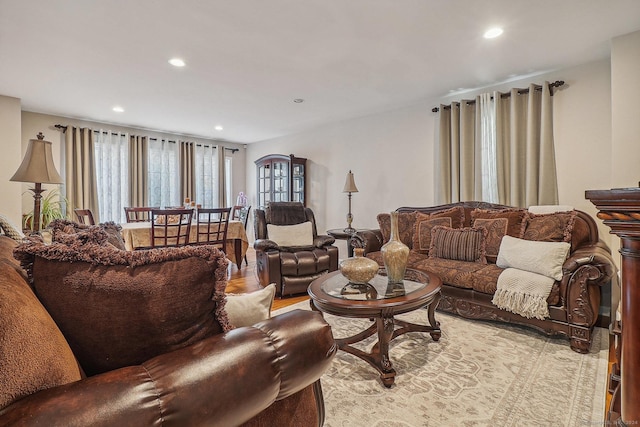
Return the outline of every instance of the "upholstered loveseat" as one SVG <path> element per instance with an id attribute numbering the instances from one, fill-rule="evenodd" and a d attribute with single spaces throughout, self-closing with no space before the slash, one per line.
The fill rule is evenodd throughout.
<path id="1" fill-rule="evenodd" d="M 324 409 L 319 379 L 332 360 L 335 348 L 330 328 L 317 313 L 297 311 L 274 317 L 249 327 L 233 328 L 225 312 L 226 258 L 217 248 L 205 246 L 130 252 L 120 250 L 110 243 L 104 230 L 97 226 L 67 235 L 54 235 L 54 243 L 47 245 L 36 239 L 22 244 L 0 235 L 0 425 L 121 426 L 172 425 L 176 426 L 289 425 L 323 425 Z"/>
<path id="2" fill-rule="evenodd" d="M 593 328 L 598 318 L 602 287 L 611 279 L 615 269 L 608 247 L 599 240 L 597 227 L 592 217 L 584 212 L 576 210 L 539 214 L 507 206 L 480 202 L 462 202 L 430 207 L 399 207 L 398 231 L 400 239 L 411 248 L 407 267 L 430 272 L 443 279 L 442 296 L 438 309 L 468 318 L 500 321 L 529 326 L 548 335 L 560 335 L 570 339 L 571 348 L 578 352 L 587 352 L 590 347 Z M 544 308 L 549 313 L 544 318 L 522 315 L 493 303 L 498 288 L 499 276 L 506 270 L 513 271 L 509 264 L 503 265 L 506 254 L 507 242 L 515 242 L 513 258 L 526 258 L 530 255 L 517 253 L 520 244 L 532 246 L 536 258 L 535 250 L 551 241 L 554 247 L 566 245 L 565 259 L 560 259 Z M 364 248 L 365 255 L 383 265 L 381 248 L 389 239 L 389 214 L 382 214 L 377 216 L 381 229 L 360 231 L 349 241 L 353 246 Z M 442 247 L 457 242 L 468 246 L 473 241 L 476 249 Z"/>

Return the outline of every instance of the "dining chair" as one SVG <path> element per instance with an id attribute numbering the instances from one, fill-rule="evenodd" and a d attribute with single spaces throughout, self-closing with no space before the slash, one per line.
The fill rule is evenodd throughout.
<path id="1" fill-rule="evenodd" d="M 125 214 L 127 223 L 140 222 L 149 222 L 152 220 L 151 211 L 154 209 L 160 209 L 160 207 L 124 207 Z"/>
<path id="2" fill-rule="evenodd" d="M 200 208 L 197 212 L 197 226 L 196 241 L 191 244 L 202 245 L 214 245 L 218 247 L 226 254 L 226 245 L 228 225 L 230 216 L 231 208 Z"/>
<path id="3" fill-rule="evenodd" d="M 189 244 L 192 217 L 193 213 L 193 209 L 154 209 L 151 210 L 152 225 L 151 223 L 151 238 L 150 240 L 151 248 L 184 246 Z"/>
<path id="4" fill-rule="evenodd" d="M 233 207 L 231 216 L 233 220 L 240 221 L 243 225 L 246 233 L 246 231 L 249 217 L 249 213 L 251 209 L 251 205 L 248 206 L 236 205 Z M 244 259 L 247 266 L 248 264 L 248 259 L 245 253 Z"/>
<path id="5" fill-rule="evenodd" d="M 79 223 L 84 224 L 91 225 L 95 225 L 95 222 L 93 214 L 91 210 L 89 209 L 81 209 L 77 208 L 73 210 L 75 214 Z"/>

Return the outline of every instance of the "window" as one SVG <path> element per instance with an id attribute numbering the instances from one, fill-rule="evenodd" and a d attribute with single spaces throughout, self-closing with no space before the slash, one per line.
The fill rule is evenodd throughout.
<path id="1" fill-rule="evenodd" d="M 125 222 L 123 206 L 129 201 L 129 190 L 127 182 L 129 166 L 128 155 L 128 136 L 125 134 L 99 130 L 94 132 L 94 141 L 97 192 L 98 196 L 99 216 L 101 222 L 110 221 Z"/>
<path id="2" fill-rule="evenodd" d="M 180 206 L 182 203 L 179 192 L 180 188 L 179 171 L 179 156 L 178 145 L 174 142 L 162 139 L 149 140 L 148 176 L 149 188 L 149 206 L 157 206 L 161 207 L 174 206 Z"/>
<path id="3" fill-rule="evenodd" d="M 195 173 L 196 177 L 195 188 L 196 193 L 195 198 L 196 202 L 206 208 L 213 208 L 218 206 L 218 171 L 216 151 L 216 146 L 201 145 L 197 145 L 195 152 Z"/>

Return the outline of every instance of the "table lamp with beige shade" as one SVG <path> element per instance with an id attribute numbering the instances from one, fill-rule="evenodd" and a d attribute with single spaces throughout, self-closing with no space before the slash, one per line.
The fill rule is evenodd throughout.
<path id="1" fill-rule="evenodd" d="M 56 169 L 53 161 L 52 148 L 52 143 L 44 140 L 44 136 L 41 131 L 37 136 L 37 139 L 30 139 L 26 153 L 20 166 L 16 172 L 10 179 L 10 181 L 35 183 L 35 187 L 30 190 L 34 193 L 33 233 L 38 233 L 40 230 L 40 213 L 42 194 L 42 184 L 59 184 L 64 182 Z"/>

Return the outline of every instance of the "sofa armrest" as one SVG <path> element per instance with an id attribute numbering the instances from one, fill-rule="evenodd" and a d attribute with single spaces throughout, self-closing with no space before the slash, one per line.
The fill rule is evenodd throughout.
<path id="1" fill-rule="evenodd" d="M 201 341 L 188 347 L 153 358 L 141 365 L 122 368 L 65 385 L 41 391 L 18 401 L 0 411 L 0 425 L 95 426 L 133 426 L 158 425 L 169 426 L 202 425 L 219 426 L 238 425 L 250 419 L 271 405 L 274 401 L 284 399 L 318 380 L 329 366 L 337 348 L 332 336 L 331 329 L 319 313 L 296 310 L 247 327 L 240 328 Z"/>
<path id="2" fill-rule="evenodd" d="M 254 241 L 254 249 L 256 250 L 260 250 L 265 252 L 269 250 L 273 250 L 280 251 L 281 249 L 277 243 L 271 240 L 267 239 L 258 239 Z"/>
<path id="3" fill-rule="evenodd" d="M 364 248 L 364 254 L 381 250 L 384 243 L 382 234 L 379 229 L 370 229 L 368 230 L 360 230 L 356 232 L 350 237 L 349 242 L 354 248 Z"/>
<path id="4" fill-rule="evenodd" d="M 313 245 L 318 248 L 323 248 L 323 247 L 331 245 L 335 243 L 335 238 L 331 236 L 327 235 L 318 235 L 314 238 L 314 242 Z"/>
<path id="5" fill-rule="evenodd" d="M 601 286 L 608 282 L 615 273 L 615 265 L 607 247 L 598 244 L 577 248 L 566 261 L 563 266 L 563 278 L 561 284 L 561 292 L 562 302 L 566 306 L 567 320 L 570 324 L 585 327 L 591 327 L 596 323 L 599 312 Z M 588 341 L 583 342 L 572 338 L 572 347 L 580 348 L 582 352 L 588 351 Z"/>
<path id="6" fill-rule="evenodd" d="M 598 271 L 597 276 L 591 279 L 594 284 L 601 285 L 605 283 L 615 274 L 616 268 L 610 252 L 607 247 L 599 244 L 595 244 L 578 248 L 566 260 L 563 265 L 563 275 L 572 274 L 576 272 L 580 267 L 588 265 L 595 267 Z"/>

